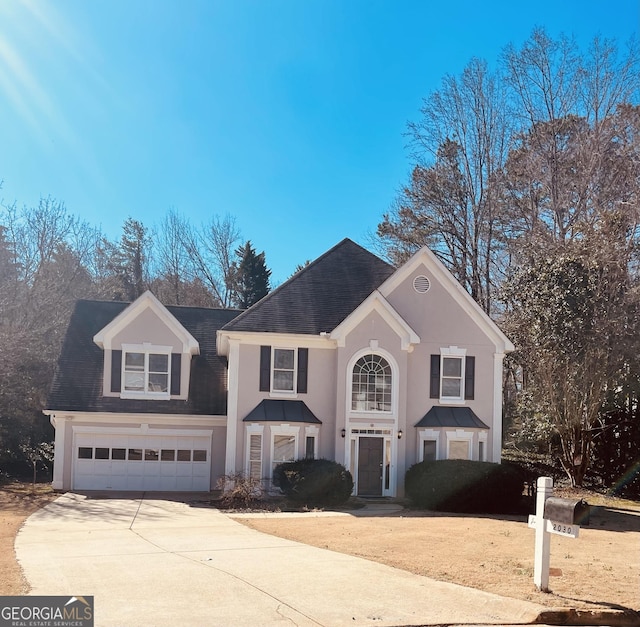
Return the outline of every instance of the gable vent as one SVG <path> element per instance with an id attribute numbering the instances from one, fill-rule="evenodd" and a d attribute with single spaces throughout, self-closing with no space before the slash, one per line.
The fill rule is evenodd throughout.
<path id="1" fill-rule="evenodd" d="M 423 275 L 419 275 L 414 278 L 413 282 L 413 286 L 416 292 L 423 294 L 427 292 L 430 288 L 430 282 L 428 278 Z"/>

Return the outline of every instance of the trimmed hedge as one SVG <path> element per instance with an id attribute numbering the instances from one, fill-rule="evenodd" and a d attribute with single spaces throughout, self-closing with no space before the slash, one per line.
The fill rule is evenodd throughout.
<path id="1" fill-rule="evenodd" d="M 464 460 L 439 460 L 441 461 L 422 462 L 411 466 L 405 475 L 405 488 L 406 494 L 416 508 L 463 513 L 515 513 L 520 511 L 523 497 L 524 479 L 522 472 L 512 465 Z"/>
<path id="2" fill-rule="evenodd" d="M 310 505 L 337 505 L 346 502 L 349 498 L 353 489 L 353 481 L 350 472 L 342 465 L 334 461 L 326 459 L 303 459 L 280 464 L 274 469 L 273 478 L 273 484 L 281 489 L 286 496 L 295 501 Z"/>

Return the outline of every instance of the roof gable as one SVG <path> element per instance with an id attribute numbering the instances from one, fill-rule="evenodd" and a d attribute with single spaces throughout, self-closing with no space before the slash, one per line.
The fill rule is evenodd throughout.
<path id="1" fill-rule="evenodd" d="M 345 239 L 292 277 L 224 327 L 223 332 L 233 331 L 269 333 L 306 334 L 318 335 L 332 331 L 372 293 L 375 289 L 393 274 L 395 268 L 349 239 Z"/>
<path id="2" fill-rule="evenodd" d="M 391 305 L 377 289 L 339 325 L 331 332 L 330 338 L 337 341 L 338 346 L 344 346 L 347 334 L 360 324 L 369 313 L 376 311 L 398 335 L 401 341 L 401 348 L 410 352 L 415 344 L 419 343 L 420 339 L 417 334 Z"/>
<path id="3" fill-rule="evenodd" d="M 183 352 L 194 355 L 199 354 L 199 343 L 150 291 L 146 291 L 139 298 L 129 305 L 103 328 L 96 333 L 93 339 L 98 346 L 107 350 L 111 349 L 111 343 L 113 338 L 143 312 L 149 309 L 155 313 L 158 317 L 183 343 Z"/>
<path id="4" fill-rule="evenodd" d="M 402 283 L 407 280 L 421 265 L 425 266 L 433 276 L 453 299 L 465 312 L 469 317 L 487 336 L 500 352 L 509 352 L 514 350 L 514 345 L 493 321 L 447 269 L 431 250 L 425 247 L 418 251 L 378 288 L 380 292 L 386 299 Z"/>
<path id="5" fill-rule="evenodd" d="M 157 413 L 211 415 L 224 415 L 226 411 L 226 362 L 217 355 L 216 332 L 238 314 L 238 310 L 213 309 L 193 307 L 167 306 L 166 310 L 199 344 L 199 353 L 193 356 L 192 361 L 188 400 L 157 400 L 127 399 L 102 396 L 104 359 L 103 351 L 93 339 L 101 330 L 106 328 L 131 306 L 127 302 L 79 300 L 76 304 L 69 323 L 47 403 L 47 410 L 128 413 Z"/>

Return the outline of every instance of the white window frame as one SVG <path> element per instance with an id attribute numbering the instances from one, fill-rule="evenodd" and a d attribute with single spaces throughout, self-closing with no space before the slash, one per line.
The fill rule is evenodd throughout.
<path id="1" fill-rule="evenodd" d="M 478 454 L 478 461 L 487 461 L 487 454 L 488 452 L 487 447 L 488 439 L 488 435 L 486 431 L 478 432 L 478 448 L 477 446 Z M 480 444 L 484 445 L 483 446 L 483 456 L 480 455 Z"/>
<path id="2" fill-rule="evenodd" d="M 440 366 L 439 389 L 439 400 L 441 404 L 460 404 L 465 402 L 465 376 L 466 354 L 466 349 L 461 349 L 454 345 L 449 347 L 440 349 Z M 458 359 L 460 362 L 460 394 L 457 396 L 443 396 L 443 379 L 445 379 L 444 368 L 444 363 L 445 359 Z"/>
<path id="3" fill-rule="evenodd" d="M 441 460 L 440 436 L 440 432 L 430 429 L 419 429 L 418 448 L 418 455 L 417 457 L 419 462 L 424 462 L 424 441 L 436 441 L 436 460 Z"/>
<path id="4" fill-rule="evenodd" d="M 297 394 L 298 353 L 298 349 L 286 346 L 271 346 L 271 353 L 270 376 L 270 395 L 275 396 L 296 396 Z M 293 352 L 293 373 L 292 390 L 275 388 L 275 374 L 276 370 L 285 371 L 289 371 L 289 369 L 277 368 L 275 367 L 276 351 L 288 351 Z"/>
<path id="5" fill-rule="evenodd" d="M 348 364 L 346 373 L 347 379 L 346 412 L 355 418 L 362 417 L 396 418 L 398 413 L 398 400 L 399 370 L 396 362 L 394 358 L 391 354 L 377 346 L 377 342 L 373 341 L 371 346 L 354 354 Z M 391 410 L 371 410 L 353 409 L 353 373 L 356 363 L 363 357 L 371 354 L 378 355 L 386 360 L 391 370 Z"/>
<path id="6" fill-rule="evenodd" d="M 246 428 L 246 444 L 245 467 L 245 473 L 248 478 L 254 478 L 262 481 L 264 473 L 263 462 L 264 440 L 263 436 L 264 426 L 257 424 L 249 424 Z M 251 460 L 251 436 L 256 436 L 260 437 L 260 460 Z M 260 477 L 253 477 L 251 470 L 252 461 L 258 463 L 260 468 Z"/>
<path id="7" fill-rule="evenodd" d="M 298 459 L 299 453 L 299 439 L 300 427 L 287 424 L 270 426 L 270 441 L 269 474 L 269 479 L 273 479 L 273 470 L 275 466 L 274 458 L 275 438 L 277 436 L 285 436 L 294 437 L 293 457 L 291 461 Z M 277 460 L 277 463 L 281 463 L 288 460 Z"/>
<path id="8" fill-rule="evenodd" d="M 169 400 L 171 389 L 171 359 L 173 347 L 169 346 L 154 345 L 146 342 L 142 344 L 122 344 L 121 375 L 121 387 L 120 398 L 131 399 Z M 127 353 L 140 353 L 144 354 L 144 390 L 140 391 L 130 390 L 126 390 L 126 357 Z M 167 355 L 167 392 L 150 391 L 149 387 L 149 358 L 152 354 L 163 355 Z"/>
<path id="9" fill-rule="evenodd" d="M 473 460 L 473 432 L 457 429 L 454 431 L 446 431 L 447 451 L 446 459 L 451 459 L 450 453 L 451 442 L 465 442 L 467 445 L 467 460 Z"/>
<path id="10" fill-rule="evenodd" d="M 309 425 L 305 427 L 305 444 L 304 453 L 306 457 L 306 440 L 310 437 L 314 438 L 314 459 L 318 459 L 319 441 L 319 427 L 317 426 Z"/>

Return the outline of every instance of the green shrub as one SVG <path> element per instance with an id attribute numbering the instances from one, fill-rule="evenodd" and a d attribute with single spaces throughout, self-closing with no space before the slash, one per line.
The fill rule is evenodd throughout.
<path id="1" fill-rule="evenodd" d="M 309 505 L 337 505 L 346 502 L 350 497 L 353 487 L 353 482 L 350 472 L 342 465 L 334 461 L 325 459 L 303 459 L 280 464 L 274 469 L 273 478 L 273 484 L 281 489 L 286 496 L 295 501 Z"/>
<path id="2" fill-rule="evenodd" d="M 519 469 L 513 466 L 465 460 L 440 460 L 442 461 L 421 462 L 410 467 L 405 476 L 405 487 L 406 495 L 416 507 L 429 510 L 467 513 L 516 513 L 520 511 L 524 484 L 524 478 Z"/>

